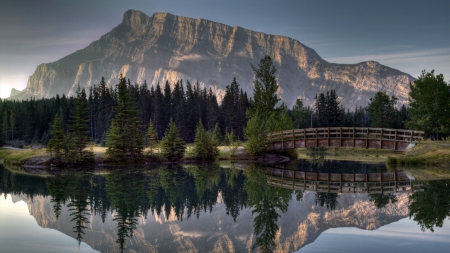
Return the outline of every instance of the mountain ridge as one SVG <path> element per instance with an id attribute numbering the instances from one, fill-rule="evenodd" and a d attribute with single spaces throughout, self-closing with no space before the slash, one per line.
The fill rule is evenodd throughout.
<path id="1" fill-rule="evenodd" d="M 142 84 L 145 80 L 150 85 L 164 84 L 167 80 L 172 85 L 179 79 L 192 82 L 198 81 L 202 87 L 212 88 L 219 98 L 223 96 L 225 88 L 235 76 L 242 89 L 252 95 L 253 73 L 249 64 L 257 65 L 260 59 L 267 55 L 271 56 L 277 69 L 276 77 L 279 84 L 278 95 L 290 108 L 297 98 L 301 98 L 306 106 L 313 103 L 315 94 L 334 88 L 345 107 L 352 109 L 358 106 L 365 106 L 378 90 L 384 91 L 399 98 L 398 105 L 408 102 L 409 83 L 415 80 L 411 76 L 373 61 L 369 61 L 353 64 L 342 64 L 330 63 L 321 58 L 315 50 L 294 39 L 285 36 L 266 34 L 237 26 L 233 27 L 213 21 L 178 16 L 168 13 L 155 13 L 150 17 L 137 10 L 128 10 L 124 14 L 120 24 L 83 49 L 77 51 L 54 62 L 40 64 L 28 81 L 25 91 L 12 99 L 21 99 L 31 97 L 51 97 L 57 94 L 73 95 L 78 85 L 88 88 L 99 83 L 102 76 L 106 78 L 106 83 L 111 86 L 117 83 L 121 73 L 132 81 Z"/>

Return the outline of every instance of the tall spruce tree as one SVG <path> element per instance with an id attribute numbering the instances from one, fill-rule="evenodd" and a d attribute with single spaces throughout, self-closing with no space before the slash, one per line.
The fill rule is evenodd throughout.
<path id="1" fill-rule="evenodd" d="M 203 160 L 213 160 L 219 153 L 218 146 L 218 142 L 214 136 L 212 132 L 208 131 L 205 130 L 200 120 L 197 125 L 194 143 L 193 152 L 195 158 Z"/>
<path id="2" fill-rule="evenodd" d="M 384 92 L 378 91 L 373 98 L 370 98 L 370 101 L 367 107 L 367 111 L 372 120 L 371 127 L 380 128 L 391 128 L 395 127 L 395 122 L 398 110 L 395 107 L 397 99 L 398 100 L 395 96 L 390 97 Z"/>
<path id="3" fill-rule="evenodd" d="M 297 129 L 305 128 L 309 128 L 311 125 L 311 117 L 312 111 L 308 108 L 310 107 L 304 107 L 303 102 L 301 99 L 297 99 L 295 104 L 290 112 L 292 119 L 293 123 L 293 127 Z"/>
<path id="4" fill-rule="evenodd" d="M 153 155 L 153 151 L 156 147 L 157 143 L 157 134 L 154 128 L 154 125 L 152 120 L 150 118 L 149 126 L 147 132 L 147 137 L 148 141 L 147 144 L 149 148 L 150 154 L 151 155 Z"/>
<path id="5" fill-rule="evenodd" d="M 77 154 L 78 160 L 77 162 L 93 162 L 94 156 L 92 152 L 85 149 L 89 140 L 89 130 L 90 128 L 89 123 L 89 119 L 86 96 L 85 90 L 78 87 L 76 92 L 75 107 L 72 113 L 72 119 L 68 122 L 70 123 L 68 127 L 71 133 L 73 144 Z"/>
<path id="6" fill-rule="evenodd" d="M 327 91 L 326 96 L 323 92 L 315 96 L 316 104 L 316 115 L 318 118 L 318 127 L 337 127 L 342 126 L 342 121 L 345 114 L 345 110 L 341 107 L 340 108 L 340 103 L 336 94 L 335 90 L 331 90 Z"/>
<path id="7" fill-rule="evenodd" d="M 113 122 L 107 137 L 107 149 L 106 154 L 109 159 L 118 161 L 134 160 L 136 161 L 142 159 L 143 141 L 143 131 L 139 128 L 141 128 L 140 120 L 138 116 L 138 111 L 136 107 L 133 91 L 127 85 L 125 78 L 121 75 L 117 86 L 118 98 L 118 104 L 116 108 L 116 116 L 113 120 Z"/>
<path id="8" fill-rule="evenodd" d="M 257 69 L 252 65 L 255 76 L 254 87 L 254 100 L 247 111 L 248 120 L 246 129 L 245 130 L 245 136 L 247 141 L 245 146 L 250 155 L 258 155 L 265 151 L 266 147 L 267 137 L 268 132 L 288 129 L 292 129 L 292 124 L 291 119 L 287 113 L 287 108 L 275 108 L 275 107 L 279 100 L 276 93 L 278 87 L 275 76 L 276 68 L 270 56 L 265 56 L 260 62 Z"/>
<path id="9" fill-rule="evenodd" d="M 51 139 L 50 139 L 46 148 L 46 151 L 50 153 L 52 157 L 53 157 L 57 160 L 61 160 L 62 158 L 63 151 L 65 146 L 65 137 L 61 124 L 61 120 L 59 115 L 57 114 L 53 122 L 51 132 L 50 130 Z"/>
<path id="10" fill-rule="evenodd" d="M 165 134 L 160 144 L 161 152 L 164 158 L 168 160 L 169 161 L 176 161 L 182 159 L 184 155 L 186 148 L 185 143 L 179 136 L 178 128 L 175 124 L 171 119 L 169 123 L 168 127 L 165 132 Z"/>

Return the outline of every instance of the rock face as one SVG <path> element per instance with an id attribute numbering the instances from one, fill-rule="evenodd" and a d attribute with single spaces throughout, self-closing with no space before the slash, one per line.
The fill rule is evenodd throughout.
<path id="1" fill-rule="evenodd" d="M 77 86 L 90 87 L 100 82 L 103 75 L 109 85 L 116 85 L 121 73 L 133 82 L 142 83 L 146 80 L 148 85 L 154 85 L 168 81 L 173 84 L 178 80 L 197 82 L 206 87 L 212 87 L 219 97 L 223 94 L 225 88 L 235 77 L 245 91 L 252 95 L 253 74 L 250 64 L 257 65 L 262 57 L 269 54 L 276 64 L 279 87 L 278 96 L 291 107 L 297 98 L 303 99 L 305 105 L 311 105 L 316 94 L 334 88 L 346 108 L 353 108 L 358 105 L 366 105 L 375 92 L 381 90 L 399 98 L 399 104 L 407 102 L 409 83 L 414 80 L 410 75 L 372 61 L 355 64 L 336 64 L 325 61 L 312 49 L 293 39 L 283 36 L 270 35 L 238 27 L 233 27 L 202 19 L 194 19 L 177 16 L 167 13 L 156 13 L 150 17 L 137 10 L 129 10 L 124 14 L 122 23 L 85 48 L 69 55 L 55 62 L 39 65 L 34 73 L 29 79 L 25 92 L 13 97 L 19 99 L 32 96 L 41 97 L 51 97 L 57 94 L 73 95 Z"/>
<path id="2" fill-rule="evenodd" d="M 130 252 L 252 252 L 252 247 L 255 242 L 255 236 L 253 232 L 253 217 L 251 209 L 242 209 L 235 223 L 227 213 L 225 206 L 219 197 L 218 202 L 210 212 L 201 213 L 199 217 L 183 218 L 182 222 L 173 217 L 166 217 L 162 214 L 150 213 L 145 217 L 138 217 L 136 228 L 133 233 L 133 237 L 126 240 L 125 247 Z M 297 201 L 293 198 L 286 213 L 280 213 L 280 218 L 277 223 L 279 228 L 275 238 L 276 247 L 274 252 L 293 252 L 314 241 L 323 232 L 331 228 L 346 227 L 354 227 L 366 230 L 372 230 L 399 220 L 408 216 L 408 193 L 397 194 L 397 203 L 389 204 L 384 209 L 377 209 L 373 203 L 369 200 L 367 194 L 340 194 L 337 201 L 336 209 L 331 211 L 324 207 L 316 206 L 314 192 L 305 192 L 302 201 Z M 66 206 L 62 206 L 60 218 L 55 218 L 50 197 L 35 196 L 32 200 L 23 195 L 15 197 L 16 201 L 22 199 L 27 203 L 30 213 L 41 227 L 55 229 L 76 239 L 76 235 L 73 231 L 74 222 L 70 222 L 73 210 Z M 84 230 L 83 241 L 93 248 L 102 252 L 120 252 L 117 242 L 117 221 L 113 220 L 116 213 L 108 213 L 104 223 L 99 215 L 87 215 L 90 223 L 84 224 L 88 227 Z"/>

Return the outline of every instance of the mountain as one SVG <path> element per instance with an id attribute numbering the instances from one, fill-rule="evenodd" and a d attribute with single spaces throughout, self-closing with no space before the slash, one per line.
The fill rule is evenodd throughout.
<path id="1" fill-rule="evenodd" d="M 250 64 L 256 66 L 264 55 L 271 55 L 277 69 L 276 75 L 279 85 L 278 96 L 291 107 L 297 98 L 303 99 L 305 105 L 311 105 L 316 94 L 334 88 L 346 108 L 354 108 L 358 105 L 364 106 L 375 93 L 380 90 L 396 96 L 399 104 L 407 103 L 409 83 L 415 79 L 407 74 L 372 61 L 350 64 L 340 64 L 330 63 L 321 58 L 314 50 L 291 38 L 252 31 L 238 26 L 234 27 L 211 21 L 177 16 L 167 13 L 156 13 L 150 17 L 137 10 L 129 10 L 124 13 L 122 23 L 85 48 L 77 51 L 55 62 L 40 64 L 28 81 L 25 91 L 10 98 L 23 99 L 31 96 L 40 97 L 51 97 L 58 94 L 74 95 L 77 86 L 90 87 L 100 82 L 103 75 L 108 85 L 118 84 L 118 77 L 122 74 L 134 82 L 141 84 L 146 80 L 148 85 L 164 84 L 166 80 L 172 85 L 178 80 L 197 82 L 207 88 L 212 87 L 219 98 L 224 94 L 224 90 L 234 77 L 245 91 L 252 95 L 253 74 Z"/>
<path id="2" fill-rule="evenodd" d="M 255 241 L 252 210 L 248 208 L 242 210 L 235 223 L 228 213 L 219 196 L 218 202 L 210 212 L 201 212 L 199 217 L 183 217 L 183 221 L 149 212 L 147 217 L 139 216 L 132 238 L 127 239 L 125 247 L 130 252 L 252 252 L 251 248 Z M 293 252 L 314 241 L 325 231 L 331 228 L 348 227 L 354 227 L 366 230 L 373 230 L 404 218 L 408 217 L 408 193 L 397 193 L 397 203 L 389 204 L 384 209 L 377 209 L 366 194 L 340 194 L 337 200 L 336 209 L 332 211 L 320 206 L 315 206 L 315 192 L 305 192 L 304 196 L 302 201 L 291 200 L 286 213 L 280 213 L 280 218 L 277 223 L 279 228 L 275 238 L 276 247 L 274 252 Z M 30 213 L 41 227 L 55 229 L 74 238 L 78 235 L 73 232 L 74 222 L 69 222 L 72 218 L 73 209 L 66 205 L 61 208 L 61 213 L 58 219 L 54 215 L 51 197 L 36 196 L 31 199 L 23 195 L 13 197 L 15 201 L 22 200 L 27 203 Z M 117 213 L 107 213 L 104 224 L 99 215 L 87 215 L 89 222 L 83 236 L 83 241 L 96 250 L 103 252 L 120 252 L 117 242 L 117 223 L 114 219 Z"/>

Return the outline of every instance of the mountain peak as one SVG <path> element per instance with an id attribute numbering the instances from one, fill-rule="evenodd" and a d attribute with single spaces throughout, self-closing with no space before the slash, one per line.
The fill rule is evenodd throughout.
<path id="1" fill-rule="evenodd" d="M 336 90 L 343 106 L 352 109 L 358 106 L 365 106 L 373 95 L 379 90 L 385 91 L 399 98 L 399 105 L 408 101 L 409 83 L 414 79 L 410 76 L 372 61 L 355 64 L 334 64 L 324 61 L 314 50 L 291 38 L 254 31 L 237 26 L 233 27 L 209 20 L 178 16 L 163 12 L 155 13 L 150 17 L 138 10 L 130 9 L 124 13 L 122 23 L 85 48 L 63 58 L 57 62 L 39 65 L 34 73 L 30 78 L 23 96 L 50 97 L 59 94 L 73 95 L 77 87 L 90 87 L 99 83 L 103 76 L 110 87 L 117 83 L 118 77 L 122 74 L 134 82 L 141 84 L 145 81 L 152 86 L 168 81 L 172 85 L 179 80 L 197 82 L 206 88 L 212 87 L 219 99 L 224 95 L 226 87 L 235 76 L 243 90 L 249 94 L 253 92 L 253 74 L 250 64 L 257 65 L 261 58 L 270 55 L 277 69 L 277 81 L 280 87 L 278 93 L 279 98 L 289 106 L 294 105 L 297 98 L 302 98 L 304 105 L 311 105 L 316 94 L 332 88 Z"/>
<path id="2" fill-rule="evenodd" d="M 142 21 L 149 17 L 140 11 L 139 10 L 135 10 L 129 9 L 131 10 L 126 11 L 123 16 L 122 23 L 132 27 L 137 25 L 138 24 L 142 23 Z"/>

